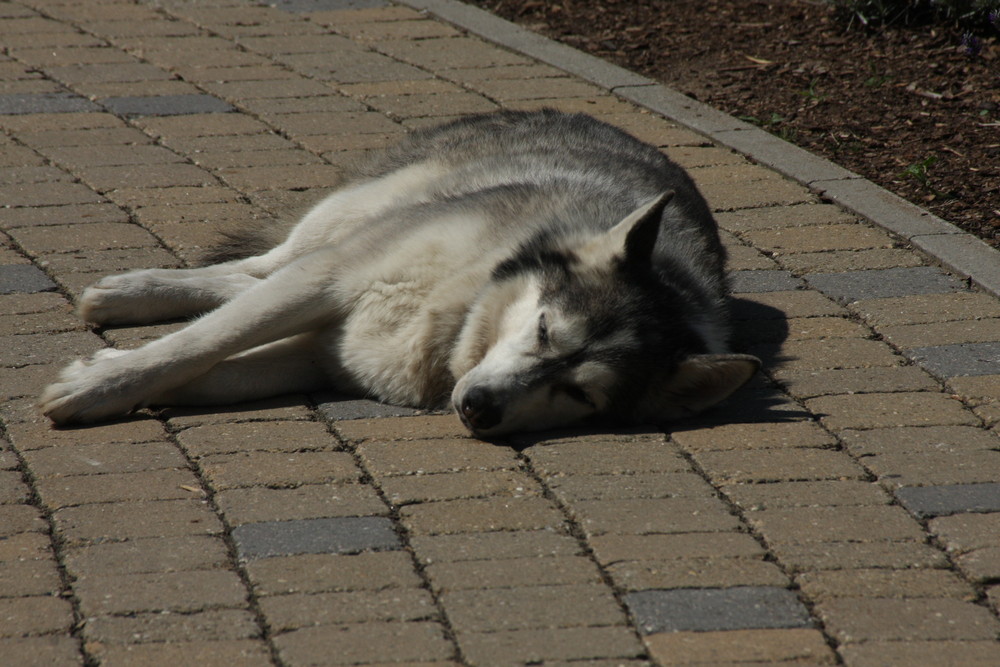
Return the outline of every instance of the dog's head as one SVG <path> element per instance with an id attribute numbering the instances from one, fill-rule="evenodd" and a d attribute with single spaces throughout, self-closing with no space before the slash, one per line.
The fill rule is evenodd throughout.
<path id="1" fill-rule="evenodd" d="M 609 231 L 568 244 L 538 237 L 496 268 L 491 286 L 477 302 L 461 334 L 453 367 L 460 376 L 452 394 L 453 407 L 473 433 L 484 437 L 568 425 L 595 415 L 628 422 L 658 422 L 698 412 L 726 398 L 748 380 L 760 365 L 757 359 L 748 355 L 712 354 L 699 323 L 705 309 L 691 306 L 683 292 L 666 285 L 653 269 L 652 256 L 665 207 L 671 199 L 670 192 L 631 213 Z"/>

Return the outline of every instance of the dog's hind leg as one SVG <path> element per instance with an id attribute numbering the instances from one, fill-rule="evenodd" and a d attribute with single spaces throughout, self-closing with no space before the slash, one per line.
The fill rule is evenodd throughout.
<path id="1" fill-rule="evenodd" d="M 39 401 L 43 410 L 55 423 L 88 422 L 126 413 L 203 375 L 229 357 L 284 338 L 324 328 L 342 316 L 335 285 L 338 266 L 344 255 L 332 247 L 303 257 L 237 295 L 218 308 L 184 328 L 132 351 L 105 350 L 86 361 L 78 361 L 64 370 L 59 380 L 47 388 Z"/>

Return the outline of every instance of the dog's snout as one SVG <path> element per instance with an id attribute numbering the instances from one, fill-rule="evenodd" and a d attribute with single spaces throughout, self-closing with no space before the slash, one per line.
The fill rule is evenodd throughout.
<path id="1" fill-rule="evenodd" d="M 476 386 L 469 389 L 461 399 L 459 408 L 462 415 L 469 426 L 476 430 L 489 430 L 501 422 L 503 409 L 493 391 L 481 386 Z"/>

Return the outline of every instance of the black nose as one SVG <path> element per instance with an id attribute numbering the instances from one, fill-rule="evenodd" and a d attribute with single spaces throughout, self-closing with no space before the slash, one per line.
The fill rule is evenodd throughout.
<path id="1" fill-rule="evenodd" d="M 487 430 L 499 424 L 502 418 L 503 407 L 498 402 L 493 392 L 483 386 L 476 386 L 469 389 L 462 398 L 460 405 L 460 411 L 466 422 L 470 427 L 476 430 Z"/>

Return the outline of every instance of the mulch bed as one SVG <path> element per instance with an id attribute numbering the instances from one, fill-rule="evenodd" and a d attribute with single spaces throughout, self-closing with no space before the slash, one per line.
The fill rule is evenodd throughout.
<path id="1" fill-rule="evenodd" d="M 656 79 L 732 115 L 740 117 L 851 170 L 1000 248 L 1000 33 L 980 35 L 978 53 L 971 54 L 958 28 L 937 26 L 895 27 L 873 30 L 846 21 L 823 2 L 801 0 L 465 0 L 523 26 Z"/>

